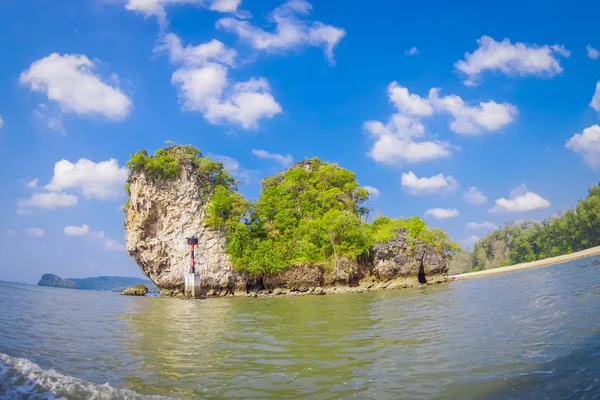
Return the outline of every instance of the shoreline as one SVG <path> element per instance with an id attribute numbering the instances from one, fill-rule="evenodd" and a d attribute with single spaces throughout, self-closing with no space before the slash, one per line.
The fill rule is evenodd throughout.
<path id="1" fill-rule="evenodd" d="M 462 280 L 473 279 L 519 271 L 543 267 L 566 262 L 573 261 L 598 255 L 600 255 L 600 246 L 597 246 L 584 250 L 564 255 L 544 259 L 525 263 L 517 264 L 510 266 L 502 267 L 467 273 L 449 276 L 448 278 L 453 281 Z"/>

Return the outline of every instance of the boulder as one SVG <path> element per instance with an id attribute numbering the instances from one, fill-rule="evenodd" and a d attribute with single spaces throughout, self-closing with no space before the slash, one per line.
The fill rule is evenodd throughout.
<path id="1" fill-rule="evenodd" d="M 139 285 L 126 289 L 121 292 L 121 295 L 136 296 L 145 296 L 148 291 L 148 288 L 144 285 Z"/>

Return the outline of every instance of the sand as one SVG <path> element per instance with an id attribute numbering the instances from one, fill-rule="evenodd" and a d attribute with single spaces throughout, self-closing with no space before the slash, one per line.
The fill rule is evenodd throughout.
<path id="1" fill-rule="evenodd" d="M 450 276 L 449 278 L 453 280 L 459 280 L 472 279 L 517 271 L 549 266 L 555 264 L 576 260 L 593 256 L 600 254 L 600 246 L 568 254 L 536 261 L 518 264 L 510 266 L 496 268 L 480 271 L 461 274 Z"/>

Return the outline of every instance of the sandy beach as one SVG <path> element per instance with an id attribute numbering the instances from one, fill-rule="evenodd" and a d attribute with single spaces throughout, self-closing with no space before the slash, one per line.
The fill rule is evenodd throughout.
<path id="1" fill-rule="evenodd" d="M 565 262 L 576 260 L 593 256 L 600 254 L 600 246 L 568 254 L 536 261 L 518 264 L 504 267 L 496 268 L 480 271 L 461 274 L 450 276 L 449 278 L 453 280 L 459 280 L 472 279 L 494 275 L 502 274 L 517 271 L 542 267 Z"/>

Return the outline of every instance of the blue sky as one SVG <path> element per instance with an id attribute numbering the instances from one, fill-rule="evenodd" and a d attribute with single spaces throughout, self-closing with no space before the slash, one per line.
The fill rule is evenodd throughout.
<path id="1" fill-rule="evenodd" d="M 355 171 L 361 185 L 376 189 L 368 203 L 375 211 L 394 217 L 420 215 L 431 225 L 445 229 L 458 243 L 466 244 L 507 220 L 542 219 L 574 205 L 598 179 L 600 164 L 600 93 L 596 94 L 596 84 L 600 79 L 600 35 L 595 25 L 600 6 L 590 1 L 586 6 L 554 7 L 543 1 L 488 3 L 462 1 L 430 3 L 428 7 L 385 0 L 368 4 L 352 0 L 344 3 L 325 1 L 156 0 L 10 1 L 0 3 L 0 118 L 0 279 L 34 283 L 44 271 L 67 277 L 107 275 L 141 276 L 138 268 L 123 249 L 122 216 L 124 165 L 131 153 L 143 148 L 153 152 L 168 140 L 197 146 L 203 153 L 221 159 L 242 182 L 239 190 L 248 197 L 257 198 L 260 178 L 284 169 L 290 162 L 316 156 Z"/>

